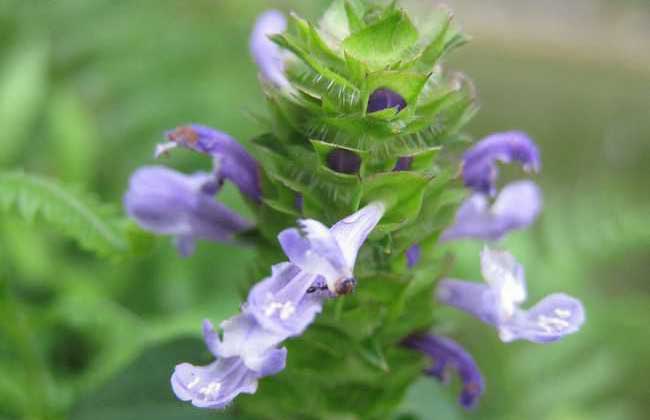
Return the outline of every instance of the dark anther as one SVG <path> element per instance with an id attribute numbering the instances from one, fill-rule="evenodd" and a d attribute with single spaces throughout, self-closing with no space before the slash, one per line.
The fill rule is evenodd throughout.
<path id="1" fill-rule="evenodd" d="M 351 293 L 354 289 L 356 285 L 356 280 L 352 277 L 348 277 L 350 278 L 341 279 L 336 283 L 335 287 L 335 291 L 337 295 L 346 295 Z"/>
<path id="2" fill-rule="evenodd" d="M 198 141 L 199 135 L 193 127 L 189 126 L 181 126 L 167 133 L 167 136 L 170 141 L 177 142 L 192 144 L 196 143 Z"/>
<path id="3" fill-rule="evenodd" d="M 349 150 L 343 149 L 333 149 L 327 157 L 327 166 L 331 169 L 339 173 L 352 174 L 358 173 L 361 165 L 361 158 L 355 153 Z"/>
<path id="4" fill-rule="evenodd" d="M 403 97 L 393 90 L 386 88 L 379 88 L 371 94 L 368 101 L 367 112 L 370 113 L 379 111 L 390 108 L 395 108 L 398 112 L 405 108 L 407 104 Z"/>

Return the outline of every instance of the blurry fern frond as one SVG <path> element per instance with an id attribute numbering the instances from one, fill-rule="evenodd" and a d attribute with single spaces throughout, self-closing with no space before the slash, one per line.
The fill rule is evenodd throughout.
<path id="1" fill-rule="evenodd" d="M 128 250 L 128 243 L 119 225 L 120 220 L 108 212 L 106 208 L 98 203 L 93 199 L 71 190 L 53 180 L 44 177 L 26 174 L 19 171 L 13 172 L 0 172 L 0 210 L 6 213 L 13 213 L 29 222 L 39 219 L 56 228 L 68 236 L 76 240 L 82 248 L 104 256 L 121 254 Z"/>

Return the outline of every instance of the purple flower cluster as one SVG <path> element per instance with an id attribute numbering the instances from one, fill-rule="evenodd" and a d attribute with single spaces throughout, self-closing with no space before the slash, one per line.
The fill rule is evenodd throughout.
<path id="1" fill-rule="evenodd" d="M 355 283 L 353 270 L 358 250 L 384 213 L 384 204 L 374 202 L 340 221 L 329 229 L 316 220 L 309 219 L 300 221 L 301 229 L 289 228 L 280 233 L 278 239 L 289 261 L 272 266 L 271 276 L 261 281 L 252 288 L 240 314 L 221 323 L 222 336 L 215 332 L 209 321 L 204 321 L 204 337 L 207 347 L 217 360 L 206 366 L 197 366 L 187 363 L 177 365 L 171 379 L 173 390 L 179 399 L 190 402 L 197 407 L 219 409 L 223 408 L 241 393 L 254 393 L 259 379 L 282 371 L 286 365 L 287 349 L 279 347 L 284 340 L 302 334 L 322 308 L 324 299 L 349 292 Z"/>
<path id="2" fill-rule="evenodd" d="M 537 343 L 546 343 L 556 341 L 569 334 L 577 332 L 585 320 L 584 310 L 580 301 L 563 293 L 550 294 L 528 310 L 521 309 L 520 305 L 526 300 L 526 287 L 524 269 L 509 252 L 489 248 L 487 245 L 481 254 L 481 272 L 487 284 L 450 279 L 444 279 L 438 284 L 437 296 L 440 302 L 460 309 L 497 328 L 501 340 L 507 342 L 522 339 Z"/>
<path id="3" fill-rule="evenodd" d="M 526 228 L 535 221 L 542 208 L 542 201 L 540 189 L 532 181 L 518 181 L 505 186 L 496 197 L 496 184 L 498 172 L 497 161 L 505 162 L 519 162 L 526 171 L 538 171 L 541 165 L 537 145 L 524 133 L 514 131 L 493 134 L 483 139 L 463 155 L 463 177 L 465 185 L 474 192 L 462 205 L 456 215 L 455 221 L 441 236 L 442 241 L 470 238 L 488 241 L 497 241 L 511 231 Z"/>
<path id="4" fill-rule="evenodd" d="M 481 255 L 482 274 L 487 284 L 448 279 L 439 282 L 437 296 L 441 302 L 459 308 L 496 327 L 503 342 L 524 339 L 539 343 L 555 341 L 578 330 L 584 321 L 584 309 L 579 301 L 564 294 L 552 294 L 527 311 L 518 307 L 526 299 L 526 288 L 523 268 L 510 253 L 486 245 Z M 532 140 L 522 132 L 506 132 L 491 135 L 480 141 L 465 153 L 463 163 L 463 177 L 466 185 L 476 191 L 460 208 L 453 225 L 442 234 L 442 241 L 467 237 L 493 241 L 497 241 L 510 231 L 527 227 L 534 221 L 541 210 L 541 192 L 535 184 L 529 181 L 514 182 L 504 187 L 492 204 L 488 204 L 488 198 L 496 193 L 497 168 L 495 162 L 518 162 L 528 171 L 537 171 L 541 167 L 538 149 Z"/>
<path id="5" fill-rule="evenodd" d="M 562 293 L 551 294 L 526 311 L 519 306 L 526 300 L 526 287 L 523 268 L 510 253 L 487 244 L 481 254 L 481 268 L 486 284 L 444 278 L 438 285 L 436 294 L 439 302 L 458 308 L 495 327 L 502 341 L 507 342 L 522 339 L 537 343 L 546 343 L 556 341 L 579 330 L 585 319 L 584 309 L 580 301 Z M 465 185 L 474 192 L 460 207 L 452 225 L 445 230 L 440 238 L 442 242 L 465 238 L 470 238 L 493 242 L 500 241 L 509 231 L 526 228 L 534 222 L 542 208 L 541 191 L 532 181 L 518 181 L 508 184 L 497 194 L 496 184 L 498 173 L 497 162 L 519 162 L 527 172 L 539 170 L 541 164 L 537 147 L 529 137 L 519 131 L 493 134 L 482 140 L 463 155 L 463 177 Z M 426 373 L 444 381 L 446 369 L 452 368 L 457 371 L 464 385 L 459 402 L 466 408 L 473 407 L 484 389 L 484 384 L 475 361 L 456 343 L 447 338 L 421 334 L 408 337 L 404 343 L 430 357 L 435 363 Z M 420 250 L 417 244 L 410 247 L 406 253 L 408 267 L 413 269 L 420 257 Z"/>
<path id="6" fill-rule="evenodd" d="M 243 393 L 254 393 L 261 378 L 280 373 L 286 367 L 287 349 L 281 345 L 285 340 L 301 335 L 321 311 L 325 300 L 350 293 L 356 286 L 354 271 L 358 251 L 384 214 L 385 204 L 375 200 L 329 228 L 313 218 L 300 220 L 299 227 L 286 229 L 278 234 L 278 241 L 288 260 L 272 266 L 270 275 L 252 288 L 239 314 L 221 323 L 218 332 L 207 319 L 203 325 L 204 342 L 216 360 L 205 367 L 188 363 L 177 364 L 171 378 L 172 389 L 178 398 L 201 408 L 222 409 Z M 524 132 L 493 133 L 464 153 L 462 169 L 464 184 L 472 193 L 461 205 L 452 224 L 441 235 L 441 242 L 470 238 L 488 242 L 481 254 L 481 268 L 485 284 L 444 278 L 437 287 L 436 296 L 441 303 L 458 308 L 495 327 L 504 342 L 522 339 L 537 343 L 549 343 L 579 330 L 585 318 L 583 305 L 576 299 L 562 293 L 550 294 L 528 310 L 520 308 L 526 299 L 526 287 L 523 268 L 510 253 L 496 248 L 494 244 L 511 231 L 526 228 L 534 222 L 542 208 L 541 192 L 533 182 L 525 180 L 509 183 L 497 194 L 498 163 L 518 162 L 526 172 L 538 172 L 541 166 L 539 152 L 534 142 Z M 227 134 L 202 125 L 192 124 L 166 132 L 167 142 L 156 146 L 156 158 L 180 146 L 210 156 L 213 161 L 213 171 L 188 175 L 160 166 L 143 167 L 133 174 L 124 201 L 127 213 L 143 228 L 158 234 L 174 236 L 181 255 L 192 254 L 196 240 L 232 241 L 254 225 L 214 199 L 225 181 L 232 182 L 252 205 L 259 205 L 262 201 L 259 164 L 239 143 Z M 402 344 L 425 355 L 432 363 L 425 373 L 447 383 L 450 371 L 456 371 L 463 385 L 458 402 L 465 408 L 475 407 L 486 387 L 474 358 L 454 341 L 448 338 L 418 332 L 403 339 Z M 270 35 L 282 32 L 288 27 L 285 17 L 279 11 L 268 11 L 258 18 L 250 42 L 251 53 L 258 66 L 261 80 L 267 89 L 290 89 L 285 73 L 286 54 L 269 39 Z M 408 105 L 399 93 L 387 88 L 378 88 L 370 95 L 367 106 L 368 113 L 394 108 L 398 113 Z M 336 149 L 326 158 L 329 168 L 340 173 L 357 174 L 361 167 L 361 158 L 350 150 Z M 405 253 L 408 268 L 413 269 L 420 261 L 422 249 L 414 243 Z M 402 155 L 395 164 L 393 171 L 409 171 L 414 158 Z M 295 196 L 295 209 L 303 211 L 303 195 Z"/>

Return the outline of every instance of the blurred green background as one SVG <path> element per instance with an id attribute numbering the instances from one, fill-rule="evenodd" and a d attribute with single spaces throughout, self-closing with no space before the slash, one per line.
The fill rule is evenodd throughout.
<path id="1" fill-rule="evenodd" d="M 546 347 L 527 343 L 501 344 L 494 331 L 455 311 L 441 310 L 439 332 L 454 336 L 473 353 L 487 379 L 487 392 L 478 410 L 466 414 L 455 404 L 457 383 L 448 388 L 425 378 L 410 392 L 402 410 L 425 419 L 525 419 L 574 420 L 645 419 L 650 411 L 650 288 L 647 276 L 650 268 L 650 7 L 643 1 L 509 2 L 474 2 L 450 1 L 473 42 L 456 53 L 448 64 L 475 80 L 482 109 L 467 131 L 478 138 L 490 132 L 516 128 L 527 131 L 541 146 L 544 168 L 538 179 L 545 191 L 546 211 L 533 230 L 512 235 L 506 244 L 526 267 L 531 301 L 559 289 L 584 299 L 589 320 L 581 333 Z M 55 179 L 118 209 L 131 172 L 140 165 L 152 163 L 152 150 L 164 130 L 191 121 L 206 123 L 232 134 L 243 141 L 260 132 L 251 115 L 265 110 L 246 42 L 255 15 L 270 6 L 316 19 L 329 2 L 208 0 L 0 0 L 0 172 L 17 169 Z M 237 310 L 252 254 L 245 249 L 202 243 L 192 259 L 178 259 L 169 240 L 157 238 L 153 252 L 137 258 L 102 260 L 38 220 L 31 222 L 10 210 L 0 213 L 0 419 L 178 419 L 229 418 L 233 412 L 215 416 L 176 401 L 167 382 L 174 365 L 181 361 L 208 362 L 209 356 L 196 339 L 203 317 L 217 322 Z M 465 242 L 453 246 L 458 255 L 455 276 L 478 279 L 478 245 Z M 186 171 L 207 167 L 209 161 L 188 153 L 178 153 L 164 163 Z M 231 189 L 220 198 L 243 212 L 244 206 Z M 411 7 L 432 7 L 433 2 L 411 0 Z"/>

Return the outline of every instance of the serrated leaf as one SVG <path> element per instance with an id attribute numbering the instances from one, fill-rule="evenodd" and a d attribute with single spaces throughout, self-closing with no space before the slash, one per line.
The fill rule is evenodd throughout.
<path id="1" fill-rule="evenodd" d="M 38 216 L 45 222 L 55 227 L 68 236 L 75 239 L 84 248 L 102 255 L 113 255 L 125 253 L 128 249 L 128 244 L 123 233 L 117 225 L 122 221 L 118 218 L 106 216 L 105 211 L 101 206 L 91 199 L 69 190 L 55 181 L 43 177 L 30 175 L 19 172 L 0 173 L 0 208 L 7 212 L 13 212 L 28 221 L 32 221 Z"/>
<path id="2" fill-rule="evenodd" d="M 420 211 L 417 218 L 392 235 L 394 252 L 398 255 L 406 251 L 411 245 L 419 243 L 440 234 L 442 230 L 448 226 L 452 220 L 458 205 L 466 195 L 465 189 L 459 188 L 457 189 L 449 188 L 453 179 L 450 173 L 443 172 L 436 177 L 431 183 L 425 192 Z"/>
<path id="3" fill-rule="evenodd" d="M 362 18 L 357 12 L 355 6 L 348 0 L 346 0 L 344 3 L 345 10 L 349 28 L 351 33 L 356 33 L 366 27 L 365 23 Z"/>
<path id="4" fill-rule="evenodd" d="M 452 12 L 445 7 L 441 7 L 431 16 L 426 19 L 426 24 L 422 31 L 424 34 L 420 42 L 421 52 L 412 60 L 424 69 L 429 69 L 433 66 L 446 54 L 455 48 L 465 44 L 469 39 L 462 31 L 455 22 Z"/>
<path id="5" fill-rule="evenodd" d="M 312 55 L 310 50 L 306 49 L 296 38 L 288 34 L 278 34 L 271 36 L 271 41 L 273 41 L 281 47 L 290 51 L 293 53 L 307 65 L 320 75 L 333 83 L 350 88 L 355 89 L 355 86 L 352 84 L 344 77 L 327 67 L 327 64 L 320 61 L 318 57 Z"/>
<path id="6" fill-rule="evenodd" d="M 406 52 L 416 45 L 418 38 L 418 32 L 403 11 L 397 10 L 375 23 L 358 32 L 351 35 L 344 40 L 342 45 L 346 53 L 365 63 L 373 70 L 379 70 L 401 60 Z"/>

